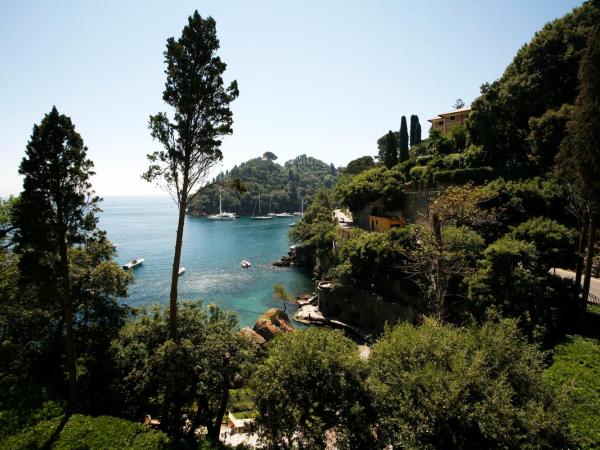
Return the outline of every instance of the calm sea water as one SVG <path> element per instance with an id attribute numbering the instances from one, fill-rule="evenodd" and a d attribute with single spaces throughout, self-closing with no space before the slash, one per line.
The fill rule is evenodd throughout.
<path id="1" fill-rule="evenodd" d="M 237 311 L 242 326 L 252 326 L 256 319 L 269 308 L 282 305 L 272 298 L 273 285 L 281 283 L 292 293 L 296 295 L 312 291 L 311 279 L 303 270 L 292 268 L 274 269 L 268 264 L 279 259 L 289 250 L 288 234 L 289 226 L 297 218 L 278 218 L 268 221 L 255 221 L 248 218 L 242 218 L 236 221 L 213 222 L 203 218 L 186 217 L 181 265 L 187 270 L 179 279 L 179 299 L 202 299 L 205 303 L 217 303 L 225 309 Z M 117 245 L 117 262 L 123 264 L 135 258 L 145 258 L 145 262 L 134 270 L 135 283 L 129 287 L 129 296 L 125 301 L 132 305 L 139 306 L 157 303 L 168 304 L 177 219 L 177 209 L 169 197 L 106 197 L 102 204 L 103 212 L 100 217 L 100 226 L 107 231 L 108 238 Z M 243 269 L 239 264 L 243 258 L 253 263 L 250 269 Z"/>

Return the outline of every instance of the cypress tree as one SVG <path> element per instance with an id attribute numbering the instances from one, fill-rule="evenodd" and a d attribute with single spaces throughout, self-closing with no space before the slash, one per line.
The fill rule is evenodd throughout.
<path id="1" fill-rule="evenodd" d="M 421 127 L 419 121 L 418 115 L 411 115 L 410 120 L 410 145 L 411 147 L 421 142 Z"/>
<path id="2" fill-rule="evenodd" d="M 390 168 L 398 164 L 398 157 L 397 144 L 396 139 L 393 132 L 390 130 L 386 136 L 385 150 L 384 155 L 384 163 L 387 168 Z"/>
<path id="3" fill-rule="evenodd" d="M 92 161 L 87 158 L 87 149 L 69 117 L 61 115 L 54 106 L 39 125 L 35 125 L 18 173 L 24 176 L 23 189 L 15 215 L 17 230 L 15 238 L 16 249 L 22 256 L 20 263 L 22 282 L 32 287 L 37 286 L 38 293 L 47 308 L 56 308 L 57 313 L 62 308 L 52 304 L 55 297 L 61 298 L 65 335 L 69 407 L 71 411 L 76 408 L 76 373 L 73 328 L 73 303 L 68 255 L 69 248 L 83 243 L 97 232 L 96 228 L 99 197 L 94 196 L 89 179 L 94 174 Z"/>
<path id="4" fill-rule="evenodd" d="M 416 114 L 415 117 L 415 134 L 413 139 L 414 145 L 415 145 L 419 144 L 422 140 L 422 134 L 421 127 L 418 116 Z"/>
<path id="5" fill-rule="evenodd" d="M 405 161 L 409 159 L 409 152 L 408 154 L 409 146 L 409 137 L 408 133 L 406 117 L 402 115 L 401 119 L 400 134 L 400 146 L 399 161 L 401 162 Z"/>

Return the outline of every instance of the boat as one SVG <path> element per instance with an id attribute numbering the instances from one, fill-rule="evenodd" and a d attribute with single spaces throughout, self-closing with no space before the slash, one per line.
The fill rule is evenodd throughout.
<path id="1" fill-rule="evenodd" d="M 185 267 L 180 267 L 178 273 L 179 276 L 181 276 L 185 271 L 186 270 Z"/>
<path id="2" fill-rule="evenodd" d="M 259 185 L 258 202 L 259 215 L 257 216 L 252 215 L 251 218 L 253 220 L 272 220 L 274 217 L 274 215 L 262 215 L 261 212 L 261 202 L 260 191 L 260 187 Z"/>
<path id="3" fill-rule="evenodd" d="M 251 267 L 251 263 L 250 262 L 246 260 L 242 260 L 241 262 L 241 266 L 244 268 L 248 268 Z"/>
<path id="4" fill-rule="evenodd" d="M 293 214 L 285 212 L 284 213 L 280 213 L 276 214 L 276 217 L 280 218 L 291 217 L 293 216 Z"/>
<path id="5" fill-rule="evenodd" d="M 289 227 L 292 227 L 296 225 L 296 222 L 293 222 L 289 224 Z"/>
<path id="6" fill-rule="evenodd" d="M 293 215 L 294 216 L 298 216 L 302 217 L 304 215 L 303 204 L 303 199 L 301 199 L 301 211 L 294 212 Z"/>
<path id="7" fill-rule="evenodd" d="M 145 260 L 144 258 L 136 258 L 138 259 L 134 259 L 127 263 L 122 266 L 124 268 L 122 269 L 130 270 L 142 264 Z"/>
<path id="8" fill-rule="evenodd" d="M 235 213 L 225 212 L 222 211 L 222 196 L 220 191 L 219 193 L 219 212 L 220 213 L 207 216 L 207 219 L 217 221 L 224 221 L 235 220 L 238 218 L 236 214 Z"/>

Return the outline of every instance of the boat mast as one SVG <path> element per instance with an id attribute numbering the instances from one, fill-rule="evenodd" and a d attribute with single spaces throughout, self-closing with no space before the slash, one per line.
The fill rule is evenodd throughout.
<path id="1" fill-rule="evenodd" d="M 259 212 L 259 216 L 263 215 L 261 213 L 261 207 L 260 190 L 260 185 L 259 187 L 258 200 Z"/>
<path id="2" fill-rule="evenodd" d="M 221 193 L 221 189 L 220 187 L 219 196 L 219 214 L 222 215 L 222 200 Z"/>

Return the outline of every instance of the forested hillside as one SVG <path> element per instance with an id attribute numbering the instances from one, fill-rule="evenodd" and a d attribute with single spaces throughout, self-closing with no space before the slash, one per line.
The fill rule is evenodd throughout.
<path id="1" fill-rule="evenodd" d="M 214 180 L 212 184 L 196 194 L 191 201 L 189 211 L 201 214 L 211 214 L 219 211 L 219 192 L 221 192 L 223 209 L 229 212 L 235 212 L 241 215 L 251 215 L 255 209 L 258 214 L 258 195 L 260 187 L 261 197 L 262 213 L 275 213 L 300 211 L 303 202 L 307 206 L 316 192 L 322 187 L 331 188 L 335 182 L 337 173 L 336 168 L 312 157 L 301 155 L 286 162 L 282 165 L 276 162 L 277 157 L 273 153 L 267 152 L 261 157 L 255 158 L 236 166 L 226 173 L 222 173 Z M 238 179 L 243 186 L 242 192 L 231 188 L 232 181 Z"/>

